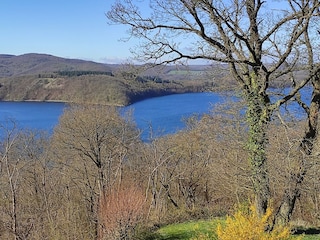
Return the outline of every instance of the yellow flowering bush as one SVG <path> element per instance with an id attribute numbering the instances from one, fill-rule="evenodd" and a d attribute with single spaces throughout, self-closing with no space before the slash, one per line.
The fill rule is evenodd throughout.
<path id="1" fill-rule="evenodd" d="M 257 215 L 255 207 L 252 205 L 249 210 L 246 211 L 242 209 L 237 210 L 233 216 L 228 216 L 224 224 L 218 224 L 217 229 L 217 235 L 219 240 L 275 240 L 286 240 L 290 239 L 290 230 L 288 227 L 276 226 L 271 232 L 265 231 L 266 227 L 267 227 L 271 220 L 272 214 L 272 209 L 268 208 L 265 214 L 261 218 Z"/>

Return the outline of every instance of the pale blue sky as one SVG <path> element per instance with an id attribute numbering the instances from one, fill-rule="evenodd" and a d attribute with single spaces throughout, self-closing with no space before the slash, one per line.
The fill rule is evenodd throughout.
<path id="1" fill-rule="evenodd" d="M 108 20 L 105 15 L 114 1 L 112 0 L 0 0 L 0 54 L 9 54 L 18 55 L 28 53 L 44 53 L 67 58 L 75 58 L 110 63 L 116 63 L 124 60 L 131 55 L 129 49 L 134 46 L 134 42 L 122 42 L 118 40 L 126 36 L 125 28 L 120 26 L 111 26 L 107 24 Z"/>
<path id="2" fill-rule="evenodd" d="M 105 14 L 116 0 L 0 0 L 0 54 L 8 54 L 19 55 L 27 53 L 44 53 L 66 58 L 73 58 L 89 60 L 108 63 L 117 63 L 126 61 L 131 55 L 130 48 L 134 48 L 137 44 L 137 40 L 131 39 L 126 43 L 118 40 L 126 37 L 126 27 L 118 25 L 108 25 L 108 20 Z M 270 0 L 275 6 L 279 5 L 282 1 L 274 0 Z"/>

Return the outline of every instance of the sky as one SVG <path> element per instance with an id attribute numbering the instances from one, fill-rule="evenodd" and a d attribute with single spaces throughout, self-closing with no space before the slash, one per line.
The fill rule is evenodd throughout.
<path id="1" fill-rule="evenodd" d="M 6 54 L 19 55 L 29 53 L 43 53 L 65 58 L 81 59 L 112 64 L 126 62 L 131 56 L 130 49 L 134 49 L 138 44 L 138 40 L 131 39 L 127 43 L 119 40 L 128 37 L 126 30 L 126 26 L 108 24 L 108 20 L 105 14 L 111 7 L 115 0 L 0 0 L 0 54 Z M 279 0 L 275 1 L 279 4 Z"/>
<path id="2" fill-rule="evenodd" d="M 126 61 L 131 56 L 130 49 L 134 47 L 136 43 L 131 41 L 127 43 L 119 40 L 126 37 L 126 29 L 124 26 L 108 24 L 108 20 L 105 14 L 111 7 L 114 2 L 113 0 L 0 0 L 0 54 L 6 54 L 19 55 L 29 53 L 43 53 L 65 58 L 74 58 L 106 63 L 118 63 Z"/>

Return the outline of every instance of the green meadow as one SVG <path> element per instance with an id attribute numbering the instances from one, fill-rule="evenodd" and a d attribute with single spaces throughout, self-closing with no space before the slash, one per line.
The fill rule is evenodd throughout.
<path id="1" fill-rule="evenodd" d="M 183 223 L 173 224 L 162 227 L 158 230 L 152 234 L 148 236 L 144 236 L 143 239 L 152 240 L 199 240 L 203 239 L 218 240 L 216 233 L 216 229 L 219 224 L 224 222 L 224 219 L 220 218 L 216 218 L 212 220 L 208 220 L 192 221 Z M 320 238 L 319 230 L 313 229 L 308 229 L 299 232 L 306 232 L 304 233 L 292 235 L 292 240 L 298 239 L 307 240 L 319 240 Z"/>

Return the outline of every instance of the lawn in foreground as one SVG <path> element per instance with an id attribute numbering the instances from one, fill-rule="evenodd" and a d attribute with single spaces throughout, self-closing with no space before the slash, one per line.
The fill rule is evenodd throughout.
<path id="1" fill-rule="evenodd" d="M 203 234 L 207 234 L 214 240 L 218 238 L 213 230 L 214 229 L 216 229 L 217 225 L 224 220 L 220 219 L 217 219 L 214 221 L 205 221 L 203 220 L 195 222 L 189 222 L 169 225 L 161 228 L 158 231 L 161 240 L 185 239 L 185 240 L 192 239 L 199 235 L 199 233 Z"/>
<path id="2" fill-rule="evenodd" d="M 204 220 L 193 222 L 189 222 L 169 225 L 161 228 L 157 231 L 157 237 L 153 240 L 193 240 L 197 239 L 196 237 L 200 234 L 209 236 L 211 240 L 218 240 L 216 233 L 215 235 L 215 230 L 218 224 L 224 221 L 222 218 L 218 218 L 214 220 L 210 220 L 206 221 Z M 303 240 L 320 240 L 320 234 L 316 234 L 307 234 L 303 236 Z M 293 235 L 292 240 L 298 239 L 297 238 L 302 235 Z"/>

